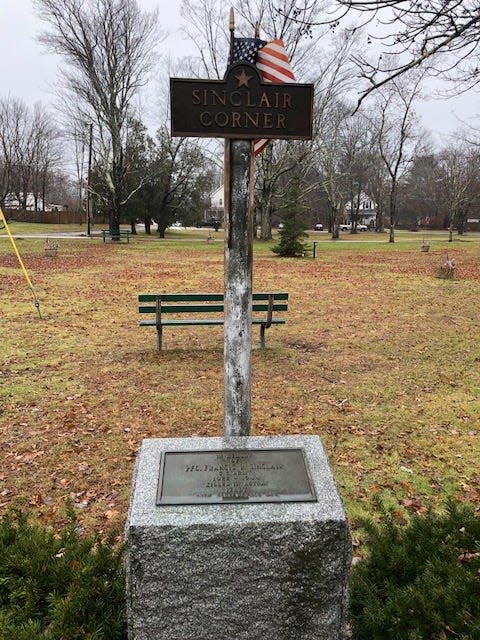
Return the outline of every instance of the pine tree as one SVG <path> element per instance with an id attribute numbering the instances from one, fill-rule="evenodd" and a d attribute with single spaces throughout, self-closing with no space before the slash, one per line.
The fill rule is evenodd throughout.
<path id="1" fill-rule="evenodd" d="M 284 257 L 293 257 L 304 256 L 307 251 L 307 247 L 303 239 L 309 236 L 305 232 L 307 228 L 306 215 L 307 208 L 304 201 L 304 186 L 302 178 L 297 175 L 291 181 L 286 195 L 285 202 L 280 209 L 280 215 L 283 227 L 279 232 L 280 239 L 278 244 L 273 247 L 272 251 L 277 254 Z"/>

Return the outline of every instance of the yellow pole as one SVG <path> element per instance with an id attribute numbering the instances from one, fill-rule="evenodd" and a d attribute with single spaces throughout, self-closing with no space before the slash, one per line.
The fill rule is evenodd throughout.
<path id="1" fill-rule="evenodd" d="M 0 206 L 0 216 L 2 220 L 6 230 L 8 236 L 18 260 L 26 280 L 31 290 L 34 300 L 35 307 L 36 307 L 40 318 L 42 319 L 40 308 L 40 304 L 35 293 L 34 288 L 27 271 L 17 247 L 13 237 L 11 233 L 6 219 L 3 212 L 2 208 Z"/>

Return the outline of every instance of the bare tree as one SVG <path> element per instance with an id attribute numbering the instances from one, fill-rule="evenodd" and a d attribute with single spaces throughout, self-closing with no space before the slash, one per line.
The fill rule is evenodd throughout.
<path id="1" fill-rule="evenodd" d="M 46 192 L 46 184 L 48 175 L 57 167 L 60 157 L 58 146 L 58 133 L 50 115 L 40 103 L 36 103 L 32 110 L 22 101 L 15 98 L 9 98 L 0 101 L 0 203 L 4 205 L 7 194 L 15 194 L 20 208 L 26 209 L 29 192 L 33 195 L 33 204 L 36 210 L 44 207 Z"/>
<path id="2" fill-rule="evenodd" d="M 367 188 L 378 153 L 376 146 L 376 136 L 367 118 L 361 112 L 357 112 L 352 116 L 346 119 L 343 129 L 340 133 L 341 141 L 341 156 L 340 169 L 346 180 L 350 211 L 351 233 L 356 234 L 359 219 L 362 194 Z"/>
<path id="3" fill-rule="evenodd" d="M 473 206 L 480 202 L 480 182 L 478 178 L 480 166 L 480 155 L 477 148 L 456 145 L 442 151 L 439 155 L 439 166 L 443 195 L 449 219 L 449 240 L 452 241 L 453 226 L 457 226 L 458 235 L 463 235 L 468 216 Z"/>
<path id="4" fill-rule="evenodd" d="M 372 118 L 372 122 L 377 131 L 377 136 L 379 152 L 389 176 L 389 205 L 390 227 L 389 242 L 393 243 L 395 239 L 395 227 L 397 220 L 397 202 L 399 183 L 416 153 L 419 137 L 416 128 L 417 122 L 413 107 L 415 101 L 419 96 L 421 82 L 424 74 L 416 71 L 415 76 L 392 80 L 390 84 L 382 89 L 377 96 L 375 111 L 376 117 Z"/>
<path id="5" fill-rule="evenodd" d="M 33 0 L 39 15 L 48 26 L 46 31 L 41 37 L 41 41 L 46 47 L 62 56 L 68 65 L 63 71 L 63 82 L 67 99 L 77 106 L 78 119 L 84 123 L 96 122 L 97 146 L 102 157 L 103 175 L 110 202 L 110 230 L 114 236 L 119 229 L 121 208 L 131 194 L 125 192 L 125 149 L 127 120 L 134 96 L 147 81 L 153 62 L 157 13 L 140 12 L 136 0 Z"/>
<path id="6" fill-rule="evenodd" d="M 470 87 L 479 84 L 480 72 L 477 62 L 480 44 L 480 10 L 477 0 L 424 0 L 420 1 L 400 0 L 332 0 L 328 14 L 319 21 L 304 21 L 301 16 L 294 18 L 307 29 L 328 24 L 334 29 L 355 14 L 359 16 L 361 25 L 368 27 L 368 41 L 383 45 L 382 52 L 375 64 L 365 56 L 358 56 L 357 61 L 363 77 L 368 80 L 368 86 L 361 95 L 360 102 L 373 91 L 412 69 L 428 62 L 431 73 L 453 81 L 456 86 Z"/>
<path id="7" fill-rule="evenodd" d="M 42 210 L 45 210 L 47 194 L 48 180 L 54 170 L 58 168 L 62 155 L 59 143 L 59 132 L 50 115 L 39 102 L 34 107 L 32 121 L 32 145 L 31 164 L 31 187 L 34 198 L 35 209 L 39 209 L 39 203 L 41 202 Z"/>
<path id="8" fill-rule="evenodd" d="M 321 40 L 307 37 L 310 33 L 303 25 L 293 19 L 295 15 L 304 23 L 318 21 L 321 10 L 320 4 L 308 0 L 232 0 L 231 4 L 236 15 L 236 34 L 240 37 L 253 37 L 258 24 L 261 37 L 266 40 L 277 38 L 283 39 L 291 62 L 295 65 L 296 74 L 301 77 L 308 64 L 312 52 L 321 48 Z M 199 74 L 208 77 L 222 78 L 227 67 L 230 37 L 228 29 L 228 10 L 222 0 L 182 0 L 182 15 L 187 22 L 186 33 L 196 46 L 200 62 Z"/>
<path id="9" fill-rule="evenodd" d="M 319 175 L 320 187 L 325 196 L 328 208 L 327 217 L 328 229 L 334 239 L 339 238 L 339 226 L 347 199 L 346 176 L 342 171 L 343 131 L 351 116 L 351 107 L 339 99 L 334 99 L 325 105 L 322 112 L 321 131 L 314 141 L 316 165 Z"/>
<path id="10" fill-rule="evenodd" d="M 376 152 L 371 159 L 367 181 L 367 187 L 368 191 L 375 203 L 376 207 L 375 231 L 383 234 L 384 228 L 385 213 L 387 209 L 388 191 L 388 173 L 380 155 Z"/>
<path id="11" fill-rule="evenodd" d="M 308 169 L 308 159 L 311 155 L 311 148 L 309 144 L 300 142 L 276 141 L 275 144 L 270 143 L 258 159 L 256 164 L 255 187 L 255 201 L 256 219 L 260 226 L 260 239 L 267 240 L 272 239 L 272 215 L 281 192 L 289 191 L 286 184 L 288 180 L 287 175 L 295 169 L 304 175 Z M 313 189 L 311 183 L 308 188 Z"/>
<path id="12" fill-rule="evenodd" d="M 18 146 L 18 141 L 19 133 L 23 127 L 22 123 L 25 116 L 25 106 L 17 99 L 8 98 L 0 101 L 0 199 L 2 207 L 4 206 L 5 198 L 13 189 L 13 183 L 15 166 L 17 161 L 16 151 Z"/>

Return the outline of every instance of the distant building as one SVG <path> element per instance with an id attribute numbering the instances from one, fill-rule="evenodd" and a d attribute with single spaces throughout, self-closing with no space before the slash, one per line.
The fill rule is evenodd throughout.
<path id="1" fill-rule="evenodd" d="M 210 197 L 211 207 L 212 210 L 221 210 L 223 216 L 224 206 L 224 186 L 223 184 L 213 192 Z"/>
<path id="2" fill-rule="evenodd" d="M 19 199 L 16 195 L 12 193 L 8 193 L 5 197 L 4 202 L 4 207 L 7 209 L 19 209 L 23 208 L 22 204 L 23 198 L 23 193 L 19 193 L 20 197 Z M 25 209 L 28 211 L 43 211 L 43 201 L 40 195 L 37 196 L 36 205 L 35 204 L 35 198 L 34 194 L 29 192 L 26 197 L 26 205 Z"/>
<path id="3" fill-rule="evenodd" d="M 68 206 L 67 205 L 55 204 L 47 204 L 45 207 L 45 211 L 61 212 L 64 211 L 68 210 Z"/>
<path id="4" fill-rule="evenodd" d="M 377 205 L 373 199 L 367 194 L 361 191 L 360 196 L 358 210 L 358 217 L 357 221 L 359 224 L 363 224 L 371 228 L 374 228 L 376 224 Z M 352 201 L 348 201 L 345 206 L 345 214 L 347 222 L 351 222 L 352 205 Z M 356 209 L 356 199 L 354 200 L 355 205 L 354 209 Z"/>
<path id="5" fill-rule="evenodd" d="M 224 216 L 224 187 L 222 183 L 210 196 L 210 208 L 204 211 L 204 221 L 217 220 L 222 224 Z"/>

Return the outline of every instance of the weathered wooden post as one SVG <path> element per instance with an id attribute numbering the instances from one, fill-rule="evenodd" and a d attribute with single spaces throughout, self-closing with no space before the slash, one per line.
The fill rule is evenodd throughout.
<path id="1" fill-rule="evenodd" d="M 252 311 L 253 219 L 251 201 L 252 183 L 252 143 L 248 140 L 227 140 L 225 152 L 225 232 L 224 267 L 224 436 L 245 436 L 250 434 L 251 410 L 251 363 Z"/>
<path id="2" fill-rule="evenodd" d="M 252 200 L 253 186 L 252 182 L 253 164 L 252 140 L 226 139 L 225 144 L 224 179 L 225 190 L 224 207 L 225 240 L 224 249 L 224 436 L 243 436 L 250 435 L 251 416 L 251 393 L 252 281 L 253 257 L 253 211 Z M 232 8 L 229 17 L 230 45 L 229 65 L 233 62 L 235 21 Z"/>

